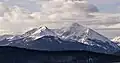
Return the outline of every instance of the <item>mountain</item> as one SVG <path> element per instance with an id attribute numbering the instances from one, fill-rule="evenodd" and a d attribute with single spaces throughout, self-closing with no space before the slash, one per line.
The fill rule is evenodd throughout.
<path id="1" fill-rule="evenodd" d="M 61 29 L 55 29 L 57 30 L 50 29 L 45 26 L 44 26 L 30 30 L 19 36 L 15 36 L 11 39 L 7 39 L 0 41 L 0 45 L 5 46 L 14 46 L 24 48 L 39 50 L 45 50 L 54 51 L 71 50 L 83 50 L 97 52 L 104 53 L 108 53 L 108 54 L 116 52 L 120 49 L 119 48 L 117 44 L 111 41 L 107 38 L 94 31 L 93 30 L 86 27 L 80 25 L 76 23 L 74 23 L 69 26 L 64 27 Z"/>
<path id="2" fill-rule="evenodd" d="M 5 39 L 9 39 L 14 36 L 12 35 L 1 35 L 0 37 L 0 41 Z"/>
<path id="3" fill-rule="evenodd" d="M 72 51 L 46 51 L 38 50 L 40 51 L 27 49 L 22 48 L 12 47 L 8 47 L 2 46 L 4 47 L 0 47 L 0 60 L 1 58 L 0 62 L 3 63 L 102 63 L 100 62 L 105 63 L 111 63 L 120 62 L 120 56 L 111 55 L 98 53 L 87 51 L 76 51 L 78 50 L 74 51 L 70 50 Z"/>
<path id="4" fill-rule="evenodd" d="M 35 38 L 33 39 L 38 39 L 45 36 L 57 36 L 54 31 L 53 31 L 49 29 L 45 26 L 39 28 L 35 28 L 29 31 L 24 34 L 23 35 L 23 36 L 28 37 Z"/>
<path id="5" fill-rule="evenodd" d="M 120 37 L 119 36 L 114 38 L 110 41 L 112 41 L 118 44 L 119 47 L 120 45 Z"/>
<path id="6" fill-rule="evenodd" d="M 71 41 L 63 40 L 57 37 L 51 36 L 45 36 L 36 40 L 32 40 L 32 38 L 30 41 L 30 38 L 25 38 L 17 40 L 11 41 L 10 40 L 10 44 L 7 46 L 14 46 L 22 48 L 25 48 L 37 50 L 41 50 L 54 51 L 58 51 L 73 50 L 82 50 L 91 51 L 105 53 L 111 53 L 115 51 L 111 50 L 113 49 L 107 50 L 101 47 L 99 47 L 95 45 L 92 46 L 88 45 L 75 41 Z M 4 42 L 3 40 L 2 42 Z"/>
<path id="7" fill-rule="evenodd" d="M 111 40 L 115 42 L 120 42 L 120 37 L 119 36 L 114 38 Z"/>
<path id="8" fill-rule="evenodd" d="M 84 40 L 88 38 L 91 39 L 96 39 L 100 40 L 104 42 L 109 41 L 107 42 L 111 41 L 107 38 L 103 36 L 89 28 L 83 27 L 85 26 L 80 25 L 77 23 L 72 23 L 70 26 L 62 28 L 62 30 L 61 28 L 59 32 L 58 31 L 59 35 L 60 35 L 64 38 L 65 36 L 65 39 L 77 40 L 78 41 L 83 42 L 86 41 Z M 62 33 L 59 33 L 60 31 Z"/>
<path id="9" fill-rule="evenodd" d="M 103 47 L 104 49 L 108 49 L 108 50 L 112 48 L 115 49 L 113 48 L 118 48 L 118 46 L 113 42 L 107 38 L 100 34 L 89 28 L 87 28 L 78 24 L 79 23 L 73 23 L 73 24 L 67 27 L 65 27 L 59 30 L 58 32 L 61 38 L 67 40 L 72 40 L 76 41 L 89 45 L 93 46 L 94 45 L 98 46 L 99 47 Z"/>

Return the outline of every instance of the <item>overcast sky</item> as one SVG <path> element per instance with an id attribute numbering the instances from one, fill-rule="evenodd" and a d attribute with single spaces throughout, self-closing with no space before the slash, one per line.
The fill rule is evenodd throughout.
<path id="1" fill-rule="evenodd" d="M 87 12 L 85 10 L 80 8 L 82 5 L 80 5 L 76 3 L 72 4 L 74 3 L 69 3 L 69 4 L 67 3 L 63 5 L 61 4 L 63 3 L 53 1 L 52 3 L 48 3 L 44 5 L 45 7 L 42 9 L 40 9 L 40 4 L 39 6 L 37 2 L 36 4 L 36 0 L 0 0 L 0 2 L 3 2 L 9 6 L 13 6 L 16 5 L 24 8 L 29 10 L 33 12 L 43 11 L 47 13 L 51 12 L 51 10 L 53 14 L 45 15 L 41 18 L 44 18 L 44 16 L 46 20 L 46 17 L 50 17 L 48 18 L 53 19 L 57 21 L 59 20 L 56 20 L 60 18 L 58 18 L 59 16 L 62 20 L 62 18 L 74 19 L 78 20 L 77 19 L 80 17 L 89 16 L 85 13 Z M 120 32 L 119 34 L 120 30 L 120 18 L 119 19 L 119 20 L 116 20 L 116 17 L 113 17 L 118 15 L 113 15 L 109 14 L 111 15 L 107 15 L 108 16 L 110 17 L 106 17 L 106 15 L 105 16 L 96 16 L 96 17 L 101 19 L 99 22 L 99 20 L 97 21 L 91 21 L 87 22 L 87 21 L 82 22 L 88 25 L 89 23 L 89 27 L 93 28 L 97 28 L 99 29 L 94 29 L 98 32 L 110 38 L 112 38 L 116 36 L 120 36 Z M 117 13 L 119 16 L 120 17 L 120 4 L 120 0 L 88 0 L 89 5 L 90 4 L 93 4 L 99 9 L 100 13 Z M 30 20 L 29 24 L 28 23 L 28 18 L 26 18 L 24 19 L 27 19 L 26 22 L 23 20 L 23 21 L 18 19 L 21 17 L 20 16 L 22 17 L 20 18 L 25 18 L 23 16 L 22 16 L 18 14 L 17 14 L 19 17 L 15 17 L 13 16 L 14 18 L 10 20 L 15 23 L 10 24 L 12 23 L 6 23 L 8 24 L 4 23 L 2 24 L 0 23 L 1 26 L 5 28 L 4 30 L 6 30 L 10 29 L 10 31 L 13 30 L 18 32 L 23 29 L 23 27 L 22 27 L 18 29 L 18 26 L 15 25 L 19 25 L 23 24 L 22 25 L 27 28 L 29 26 L 34 26 L 34 24 L 31 24 L 30 23 L 34 23 L 36 24 L 35 19 L 34 22 L 32 22 L 32 19 L 30 17 L 29 22 Z M 54 9 L 54 7 L 55 5 L 61 6 L 63 7 L 59 10 L 60 9 L 55 7 Z M 70 13 L 72 12 L 76 13 L 74 14 Z M 20 21 L 21 21 L 21 23 L 19 22 L 19 24 L 18 23 L 18 21 Z M 66 11 L 69 9 L 71 11 Z M 79 20 L 77 21 L 80 21 L 80 23 L 83 23 Z M 63 14 L 61 13 L 59 12 L 63 12 Z M 68 9 L 65 8 L 69 7 L 68 8 Z M 53 8 L 53 10 L 50 9 Z M 99 17 L 102 17 L 102 20 L 101 18 Z M 16 20 L 16 21 L 13 20 L 17 19 Z M 24 22 L 25 22 L 24 24 L 24 26 L 23 23 Z M 85 12 L 81 12 L 84 11 L 85 11 Z M 55 28 L 55 23 L 54 26 Z M 3 22 L 5 22 L 4 20 Z"/>
<path id="2" fill-rule="evenodd" d="M 91 3 L 94 4 L 99 8 L 101 12 L 114 12 L 112 13 L 120 12 L 120 0 L 88 0 L 90 4 Z"/>
<path id="3" fill-rule="evenodd" d="M 120 12 L 120 0 L 87 0 L 90 1 L 88 2 L 97 6 L 101 12 L 108 12 L 115 13 Z M 30 9 L 32 11 L 36 11 L 40 10 L 38 5 L 36 5 L 35 0 L 0 0 L 2 2 L 6 2 L 8 4 L 12 5 L 16 5 L 16 4 L 22 7 L 24 7 Z M 35 9 L 32 9 L 33 8 Z"/>

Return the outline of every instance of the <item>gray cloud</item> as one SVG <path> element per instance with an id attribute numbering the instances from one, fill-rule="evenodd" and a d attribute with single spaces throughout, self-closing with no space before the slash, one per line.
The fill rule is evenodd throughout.
<path id="1" fill-rule="evenodd" d="M 84 1 L 73 1 L 51 0 L 47 1 L 49 0 L 43 1 L 33 0 L 31 1 L 35 3 L 30 5 L 33 6 L 36 2 L 36 5 L 40 5 L 38 6 L 40 10 L 39 12 L 32 12 L 26 9 L 18 7 L 19 6 L 6 6 L 5 4 L 5 7 L 1 5 L 0 6 L 0 11 L 3 11 L 1 12 L 0 13 L 1 17 L 0 18 L 0 30 L 2 30 L 2 35 L 3 31 L 6 31 L 6 33 L 12 33 L 17 34 L 22 33 L 28 29 L 30 28 L 37 27 L 41 25 L 50 26 L 48 27 L 55 28 L 59 28 L 60 25 L 64 25 L 63 26 L 69 23 L 76 22 L 80 23 L 81 24 L 89 27 L 99 31 L 101 32 L 100 30 L 110 29 L 115 30 L 115 29 L 119 29 L 120 25 L 120 14 L 104 13 L 100 13 L 98 9 L 95 5 L 89 4 L 88 2 Z M 16 3 L 15 5 L 23 5 L 26 3 L 29 3 L 25 5 L 29 5 L 30 2 L 26 0 L 24 3 L 24 0 L 19 0 L 12 1 L 14 0 L 8 2 Z M 20 2 L 18 4 L 16 2 Z"/>

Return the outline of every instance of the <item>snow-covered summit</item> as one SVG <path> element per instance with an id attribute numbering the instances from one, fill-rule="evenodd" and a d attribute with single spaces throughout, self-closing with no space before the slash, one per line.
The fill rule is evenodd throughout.
<path id="1" fill-rule="evenodd" d="M 91 29 L 78 24 L 79 23 L 72 23 L 70 26 L 62 28 L 61 31 L 60 36 L 61 34 L 62 38 L 69 39 L 76 40 L 80 41 L 79 40 L 87 38 L 91 39 L 95 39 L 103 41 L 103 42 L 110 41 L 109 39 L 103 36 Z"/>
<path id="2" fill-rule="evenodd" d="M 96 51 L 94 52 L 98 51 L 103 53 L 114 52 L 118 51 L 119 49 L 118 45 L 107 38 L 98 33 L 91 29 L 78 24 L 79 23 L 74 23 L 72 24 L 67 26 L 62 28 L 63 29 L 55 29 L 55 30 L 47 28 L 46 26 L 42 26 L 38 28 L 34 28 L 26 32 L 20 36 L 16 36 L 12 37 L 10 40 L 0 41 L 3 42 L 7 42 L 7 45 L 17 46 L 31 48 L 41 50 L 44 48 L 44 44 L 45 45 L 45 49 L 47 50 L 51 49 L 60 50 L 78 50 L 82 49 L 83 50 Z M 47 46 L 51 46 L 52 43 L 52 48 Z M 3 43 L 2 45 L 4 45 Z M 19 38 L 20 37 L 20 40 Z M 14 39 L 16 40 L 13 40 Z M 70 47 L 67 47 L 68 46 Z M 59 48 L 56 48 L 57 47 Z"/>
<path id="3" fill-rule="evenodd" d="M 110 41 L 112 41 L 118 45 L 119 47 L 120 45 L 120 36 L 118 36 L 114 38 Z"/>
<path id="4" fill-rule="evenodd" d="M 111 40 L 115 42 L 120 42 L 120 36 L 116 37 Z"/>
<path id="5" fill-rule="evenodd" d="M 57 35 L 53 32 L 55 31 L 51 31 L 53 30 L 47 28 L 46 26 L 41 26 L 43 27 L 35 28 L 29 31 L 22 35 L 26 36 L 34 38 L 34 39 L 38 39 L 44 36 L 55 36 Z"/>
<path id="6" fill-rule="evenodd" d="M 108 49 L 112 48 L 115 49 L 113 48 L 118 48 L 118 46 L 113 42 L 107 38 L 102 35 L 91 29 L 78 24 L 79 23 L 74 23 L 69 26 L 65 27 L 61 29 L 60 29 L 58 33 L 60 38 L 66 40 L 77 41 L 78 42 L 92 46 L 96 46 L 101 47 L 108 50 Z"/>
<path id="7" fill-rule="evenodd" d="M 9 39 L 14 36 L 12 35 L 1 35 L 0 37 L 0 41 L 5 39 Z"/>
<path id="8" fill-rule="evenodd" d="M 16 40 L 24 37 L 21 35 L 1 35 L 0 37 L 0 41 L 4 40 L 13 41 L 11 40 Z"/>

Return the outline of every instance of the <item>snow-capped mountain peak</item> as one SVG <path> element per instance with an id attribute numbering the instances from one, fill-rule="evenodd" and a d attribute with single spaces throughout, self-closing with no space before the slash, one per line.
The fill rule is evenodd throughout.
<path id="1" fill-rule="evenodd" d="M 116 37 L 111 40 L 115 42 L 120 42 L 120 36 Z"/>
<path id="2" fill-rule="evenodd" d="M 44 36 L 55 36 L 57 35 L 53 32 L 55 31 L 51 31 L 53 30 L 47 28 L 46 26 L 41 26 L 43 27 L 35 28 L 29 31 L 22 35 L 26 36 L 34 38 L 34 39 L 38 39 Z"/>
<path id="3" fill-rule="evenodd" d="M 120 36 L 113 38 L 111 41 L 115 42 L 119 47 L 120 45 Z"/>
<path id="4" fill-rule="evenodd" d="M 59 33 L 61 39 L 68 40 L 77 41 L 78 42 L 92 46 L 95 45 L 96 46 L 103 47 L 105 49 L 110 49 L 108 48 L 109 46 L 114 48 L 118 48 L 119 47 L 110 40 L 102 35 L 91 29 L 78 24 L 79 23 L 74 23 L 69 26 L 65 27 L 59 30 L 61 31 L 57 32 Z M 106 46 L 104 45 L 107 44 Z"/>
<path id="5" fill-rule="evenodd" d="M 60 35 L 64 38 L 67 39 L 77 40 L 81 40 L 82 38 L 82 40 L 86 38 L 93 39 L 95 39 L 100 40 L 104 42 L 107 41 L 111 41 L 109 39 L 103 36 L 89 28 L 83 26 L 78 24 L 79 23 L 74 23 L 70 25 L 70 26 L 62 28 L 61 31 Z"/>
<path id="6" fill-rule="evenodd" d="M 38 29 L 35 33 L 37 33 L 38 31 L 38 33 L 45 30 L 47 30 L 49 29 L 45 26 L 43 26 L 39 28 Z"/>
<path id="7" fill-rule="evenodd" d="M 69 26 L 77 28 L 78 27 L 82 27 L 84 26 L 77 24 L 79 23 L 73 23 Z"/>
<path id="8" fill-rule="evenodd" d="M 103 53 L 104 51 L 104 53 L 109 52 L 109 53 L 118 51 L 119 49 L 118 45 L 107 38 L 103 36 L 91 29 L 80 25 L 78 23 L 74 23 L 69 26 L 65 27 L 61 29 L 56 29 L 60 32 L 55 32 L 56 28 L 55 30 L 47 28 L 46 26 L 42 26 L 38 28 L 34 28 L 30 30 L 24 34 L 20 36 L 14 36 L 9 40 L 8 41 L 6 40 L 0 41 L 3 42 L 8 42 L 6 43 L 2 43 L 6 45 L 8 45 L 21 47 L 25 47 L 34 49 L 43 50 L 41 49 L 54 50 L 52 49 L 59 50 L 81 50 L 79 49 L 85 50 L 98 52 L 98 51 Z M 43 46 L 46 45 L 45 47 Z M 52 48 L 51 46 L 52 44 Z M 16 40 L 13 40 L 14 39 Z"/>
<path id="9" fill-rule="evenodd" d="M 108 41 L 109 43 L 110 40 L 102 35 L 93 30 L 88 28 L 85 32 L 85 34 L 87 37 L 87 38 L 91 39 L 95 39 L 100 40 L 104 42 Z"/>
<path id="10" fill-rule="evenodd" d="M 10 38 L 14 36 L 12 35 L 1 35 L 0 37 L 0 41 L 4 40 L 5 39 L 12 39 Z"/>
<path id="11" fill-rule="evenodd" d="M 62 32 L 60 34 L 61 36 L 65 36 L 65 38 L 68 38 L 73 35 L 80 36 L 82 36 L 80 35 L 84 33 L 83 32 L 88 28 L 86 28 L 82 26 L 77 23 L 75 23 L 71 24 L 69 27 L 69 25 L 65 27 L 64 27 L 58 32 Z"/>

